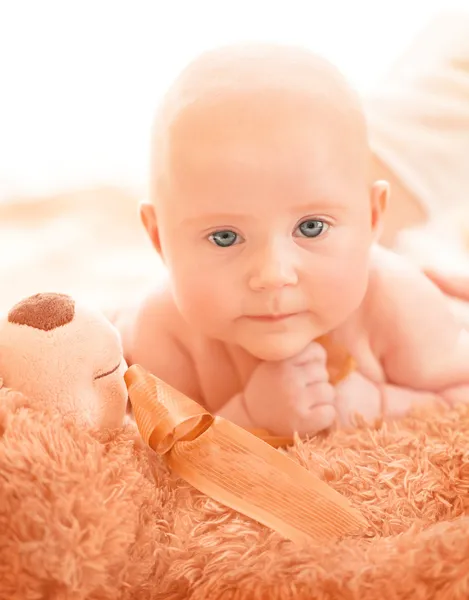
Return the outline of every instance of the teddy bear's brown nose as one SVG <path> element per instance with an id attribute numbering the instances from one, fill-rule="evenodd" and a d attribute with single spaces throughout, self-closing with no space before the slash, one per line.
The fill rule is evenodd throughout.
<path id="1" fill-rule="evenodd" d="M 64 294 L 54 293 L 39 293 L 23 300 L 16 304 L 8 313 L 8 321 L 13 324 L 25 325 L 38 330 L 49 331 L 68 324 L 73 320 L 75 313 L 75 301 L 69 296 Z"/>

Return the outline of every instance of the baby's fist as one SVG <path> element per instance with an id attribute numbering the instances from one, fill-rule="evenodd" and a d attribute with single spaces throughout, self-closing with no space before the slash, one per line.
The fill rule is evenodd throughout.
<path id="1" fill-rule="evenodd" d="M 334 405 L 335 391 L 329 380 L 326 364 L 326 352 L 320 344 L 312 342 L 297 356 L 283 361 L 263 362 L 255 370 L 244 393 L 247 411 L 255 426 L 268 429 L 274 435 L 292 435 L 295 431 L 301 436 L 308 434 L 312 435 L 330 427 L 336 419 L 336 411 Z"/>

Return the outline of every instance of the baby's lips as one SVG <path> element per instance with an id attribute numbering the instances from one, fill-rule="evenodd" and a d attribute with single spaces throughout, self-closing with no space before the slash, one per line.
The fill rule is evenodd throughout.
<path id="1" fill-rule="evenodd" d="M 197 403 L 148 372 L 139 365 L 132 365 L 127 371 L 124 376 L 137 425 L 143 440 L 154 450 L 160 454 L 165 454 L 179 441 L 189 441 L 195 439 L 210 427 L 215 418 Z"/>

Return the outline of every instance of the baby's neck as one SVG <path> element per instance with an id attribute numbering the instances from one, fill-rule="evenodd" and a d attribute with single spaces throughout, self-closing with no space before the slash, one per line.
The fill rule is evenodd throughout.
<path id="1" fill-rule="evenodd" d="M 234 369 L 237 373 L 240 380 L 244 384 L 248 381 L 253 371 L 262 361 L 248 352 L 248 351 L 241 347 L 233 344 L 225 344 L 226 350 Z"/>

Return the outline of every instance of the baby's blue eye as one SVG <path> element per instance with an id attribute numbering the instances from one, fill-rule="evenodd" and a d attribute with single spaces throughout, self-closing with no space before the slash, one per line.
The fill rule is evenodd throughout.
<path id="1" fill-rule="evenodd" d="M 230 230 L 222 230 L 213 233 L 209 235 L 209 240 L 215 244 L 220 247 L 228 247 L 234 245 L 238 240 L 238 235 L 234 232 Z"/>
<path id="2" fill-rule="evenodd" d="M 298 229 L 302 235 L 306 237 L 313 238 L 317 237 L 323 233 L 329 228 L 328 224 L 321 220 L 311 219 L 307 219 L 298 225 Z"/>

